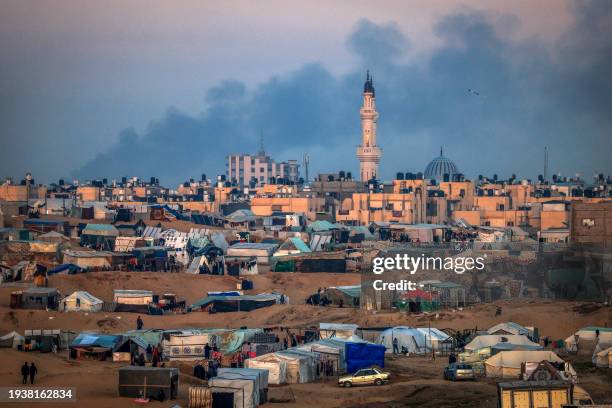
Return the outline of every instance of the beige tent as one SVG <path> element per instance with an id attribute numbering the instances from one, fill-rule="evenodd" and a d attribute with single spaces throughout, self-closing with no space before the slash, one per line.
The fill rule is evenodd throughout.
<path id="1" fill-rule="evenodd" d="M 596 346 L 592 359 L 593 364 L 600 368 L 612 368 L 612 343 L 600 343 Z"/>
<path id="2" fill-rule="evenodd" d="M 245 362 L 245 366 L 248 368 L 267 369 L 269 374 L 268 380 L 269 384 L 273 384 L 278 385 L 287 383 L 287 367 L 288 363 L 287 359 L 281 358 L 274 353 L 269 353 L 264 355 L 248 359 Z"/>
<path id="3" fill-rule="evenodd" d="M 76 311 L 93 312 L 97 312 L 101 310 L 104 302 L 92 295 L 85 291 L 75 291 L 75 292 L 63 299 L 60 303 L 60 310 L 65 311 Z"/>
<path id="4" fill-rule="evenodd" d="M 0 347 L 12 348 L 17 349 L 19 345 L 24 345 L 24 337 L 15 331 L 13 331 L 1 337 L 0 338 Z"/>
<path id="5" fill-rule="evenodd" d="M 486 377 L 497 378 L 519 378 L 521 373 L 521 364 L 529 362 L 540 362 L 544 360 L 552 362 L 564 362 L 558 355 L 551 351 L 503 351 L 491 357 L 484 362 L 485 367 Z"/>
<path id="6" fill-rule="evenodd" d="M 581 350 L 593 350 L 598 342 L 612 342 L 612 329 L 601 327 L 585 327 L 565 339 L 565 345 L 568 350 L 574 352 Z M 596 330 L 600 329 L 599 338 L 597 336 Z"/>

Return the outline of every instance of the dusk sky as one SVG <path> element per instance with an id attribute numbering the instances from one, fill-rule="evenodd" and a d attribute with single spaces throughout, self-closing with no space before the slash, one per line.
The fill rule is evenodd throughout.
<path id="1" fill-rule="evenodd" d="M 359 109 L 366 68 L 373 72 L 379 115 L 378 141 L 383 150 L 381 177 L 388 180 L 398 171 L 421 172 L 443 144 L 446 153 L 469 178 L 479 174 L 536 178 L 542 172 L 544 145 L 550 149 L 550 170 L 569 176 L 579 173 L 590 180 L 595 172 L 612 174 L 612 1 L 364 1 L 132 1 L 0 0 L 0 177 L 11 176 L 20 179 L 30 170 L 38 182 L 123 176 L 156 177 L 169 186 L 204 173 L 212 176 L 224 172 L 227 153 L 256 153 L 260 133 L 264 136 L 266 150 L 277 160 L 300 159 L 305 152 L 311 156 L 311 173 L 347 170 L 357 174 L 355 147 L 360 141 Z"/>

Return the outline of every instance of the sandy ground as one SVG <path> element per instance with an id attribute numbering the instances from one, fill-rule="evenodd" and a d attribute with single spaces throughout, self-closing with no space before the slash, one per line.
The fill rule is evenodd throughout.
<path id="1" fill-rule="evenodd" d="M 541 334 L 554 339 L 565 338 L 581 327 L 592 325 L 611 326 L 611 310 L 597 305 L 585 308 L 583 303 L 545 300 L 525 300 L 478 305 L 460 310 L 449 310 L 430 315 L 414 316 L 398 313 L 375 313 L 346 308 L 327 308 L 305 305 L 304 299 L 319 287 L 358 284 L 360 276 L 355 274 L 303 274 L 269 273 L 254 277 L 255 288 L 252 293 L 276 290 L 288 294 L 292 304 L 275 306 L 251 312 L 220 313 L 213 315 L 198 313 L 157 316 L 143 316 L 146 328 L 219 327 L 295 327 L 316 326 L 320 322 L 352 322 L 364 327 L 375 327 L 399 325 L 461 329 L 472 328 L 486 328 L 504 321 L 514 321 L 523 325 L 538 327 Z M 496 407 L 496 384 L 489 381 L 452 383 L 441 380 L 445 359 L 413 358 L 400 357 L 388 359 L 386 369 L 393 373 L 391 384 L 383 386 L 341 389 L 333 381 L 270 388 L 271 407 L 390 407 L 409 406 L 432 407 Z M 65 352 L 58 354 L 24 353 L 1 349 L 0 386 L 20 385 L 19 370 L 24 361 L 35 361 L 40 370 L 39 386 L 77 386 L 78 406 L 97 407 L 127 407 L 139 406 L 129 399 L 117 398 L 117 363 L 90 361 L 68 361 Z M 55 276 L 50 279 L 50 286 L 57 287 L 65 295 L 77 289 L 85 290 L 106 301 L 112 300 L 112 289 L 150 289 L 157 293 L 172 292 L 191 303 L 205 295 L 206 291 L 234 289 L 237 281 L 233 277 L 194 276 L 181 274 L 100 272 L 85 275 Z M 18 288 L 2 286 L 0 290 L 0 334 L 13 330 L 23 333 L 25 329 L 39 328 L 119 332 L 135 328 L 136 315 L 129 313 L 67 313 L 8 309 L 9 293 Z M 599 402 L 612 402 L 608 390 L 612 381 L 610 370 L 597 370 L 586 360 L 574 362 L 578 370 L 581 384 Z M 182 374 L 178 401 L 172 401 L 185 407 L 190 377 Z M 170 407 L 172 403 L 150 403 L 151 406 Z M 495 306 L 502 306 L 502 316 L 495 316 Z M 191 369 L 184 366 L 183 373 Z"/>

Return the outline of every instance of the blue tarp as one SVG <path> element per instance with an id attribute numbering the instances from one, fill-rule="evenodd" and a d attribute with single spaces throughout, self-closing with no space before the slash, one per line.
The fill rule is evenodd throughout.
<path id="1" fill-rule="evenodd" d="M 69 274 L 82 271 L 82 268 L 76 265 L 71 263 L 66 263 L 68 264 L 62 264 L 54 268 L 47 271 L 47 274 L 50 275 L 59 273 L 66 272 Z"/>
<path id="2" fill-rule="evenodd" d="M 361 343 L 347 342 L 345 348 L 345 355 L 346 369 L 348 373 L 353 373 L 362 368 L 366 368 L 375 365 L 380 367 L 384 367 L 384 356 L 386 348 L 382 345 L 369 343 Z"/>

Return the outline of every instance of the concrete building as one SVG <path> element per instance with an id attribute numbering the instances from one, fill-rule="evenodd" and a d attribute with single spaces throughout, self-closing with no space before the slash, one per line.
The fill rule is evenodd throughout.
<path id="1" fill-rule="evenodd" d="M 263 147 L 257 155 L 241 154 L 235 154 L 227 156 L 226 173 L 230 182 L 234 182 L 242 187 L 251 185 L 256 186 L 261 186 L 279 178 L 288 180 L 291 184 L 299 182 L 299 165 L 296 159 L 277 163 L 269 156 L 264 152 Z"/>
<path id="2" fill-rule="evenodd" d="M 377 144 L 377 120 L 380 114 L 376 111 L 375 96 L 375 90 L 373 84 L 373 80 L 368 71 L 363 94 L 363 104 L 360 109 L 360 113 L 362 132 L 362 143 L 357 148 L 356 154 L 360 162 L 360 181 L 365 182 L 378 177 L 378 166 L 382 154 L 382 150 Z"/>

